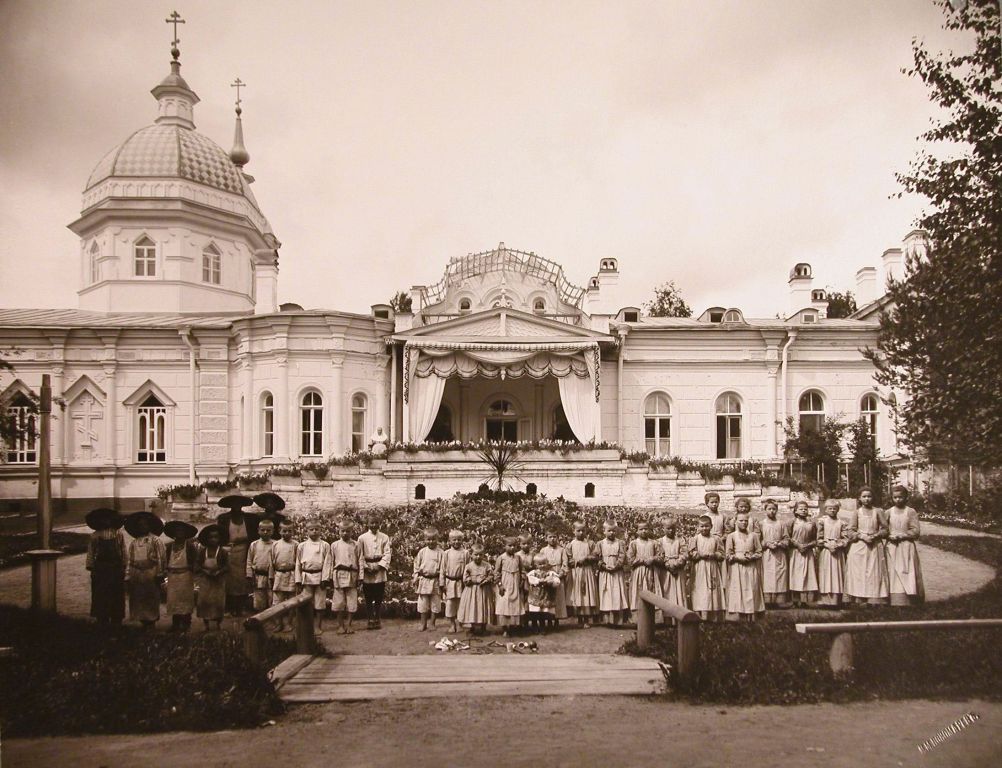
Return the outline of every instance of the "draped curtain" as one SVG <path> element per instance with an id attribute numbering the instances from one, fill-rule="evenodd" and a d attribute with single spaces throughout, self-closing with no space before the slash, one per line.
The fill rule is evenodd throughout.
<path id="1" fill-rule="evenodd" d="M 434 376 L 443 377 L 458 376 L 463 379 L 480 378 L 494 379 L 499 377 L 516 379 L 525 376 L 538 379 L 551 375 L 558 378 L 570 376 L 590 378 L 589 366 L 581 355 L 581 350 L 563 353 L 528 351 L 455 351 L 423 349 L 423 355 L 416 364 L 414 374 L 416 378 Z"/>
<path id="2" fill-rule="evenodd" d="M 593 385 L 590 378 L 580 378 L 576 376 L 566 376 L 558 379 L 559 392 L 562 406 L 569 425 L 574 434 L 580 442 L 587 443 L 596 439 L 597 426 L 596 421 L 596 414 L 597 410 Z"/>
<path id="3" fill-rule="evenodd" d="M 423 377 L 415 377 L 410 387 L 409 418 L 410 439 L 416 442 L 424 441 L 432 427 L 441 404 L 446 382 L 446 378 L 435 375 L 427 375 Z"/>

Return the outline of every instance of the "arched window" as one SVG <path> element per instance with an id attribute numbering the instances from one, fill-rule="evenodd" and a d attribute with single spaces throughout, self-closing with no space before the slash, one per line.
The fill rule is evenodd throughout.
<path id="1" fill-rule="evenodd" d="M 530 496 L 536 496 L 538 491 L 536 483 L 528 483 L 526 486 L 526 494 Z"/>
<path id="2" fill-rule="evenodd" d="M 546 309 L 545 304 L 545 300 L 542 298 L 536 298 L 533 303 L 533 312 L 536 314 L 544 314 Z"/>
<path id="3" fill-rule="evenodd" d="M 99 282 L 100 278 L 100 266 L 98 261 L 100 254 L 99 248 L 96 242 L 94 242 L 91 247 L 89 255 L 90 283 L 93 284 Z"/>
<path id="4" fill-rule="evenodd" d="M 724 393 L 718 397 L 715 405 L 716 419 L 716 458 L 721 459 L 741 458 L 742 418 L 742 407 L 740 397 L 734 393 Z"/>
<path id="5" fill-rule="evenodd" d="M 470 313 L 472 306 L 470 299 L 464 298 L 460 300 L 459 306 L 459 310 L 460 314 L 466 314 Z"/>
<path id="6" fill-rule="evenodd" d="M 585 498 L 595 498 L 595 485 L 590 482 L 585 484 L 584 490 L 584 494 Z"/>
<path id="7" fill-rule="evenodd" d="M 156 247 L 154 242 L 147 236 L 143 236 L 134 244 L 134 275 L 138 277 L 156 277 Z"/>
<path id="8" fill-rule="evenodd" d="M 518 416 L 513 404 L 507 400 L 502 399 L 492 402 L 486 414 L 485 425 L 485 439 L 493 442 L 517 442 L 518 422 Z"/>
<path id="9" fill-rule="evenodd" d="M 424 484 L 417 484 L 415 487 L 414 499 L 419 500 L 424 500 L 426 497 L 426 488 Z"/>
<path id="10" fill-rule="evenodd" d="M 860 414 L 866 425 L 872 446 L 876 449 L 877 445 L 878 411 L 879 400 L 875 394 L 871 393 L 864 396 L 861 401 L 860 408 Z"/>
<path id="11" fill-rule="evenodd" d="M 221 284 L 221 254 L 215 244 L 211 243 L 203 250 L 202 257 L 202 278 L 203 282 L 217 285 Z"/>
<path id="12" fill-rule="evenodd" d="M 301 421 L 301 454 L 305 456 L 318 456 L 323 454 L 323 403 L 321 395 L 313 390 L 303 396 L 300 407 Z"/>
<path id="13" fill-rule="evenodd" d="M 645 449 L 648 454 L 656 457 L 665 456 L 670 453 L 670 434 L 671 408 L 668 396 L 662 392 L 654 392 L 647 396 L 644 407 Z"/>
<path id="14" fill-rule="evenodd" d="M 801 395 L 799 402 L 799 430 L 801 434 L 810 431 L 817 433 L 822 431 L 825 415 L 825 406 L 823 394 L 815 390 L 810 390 Z"/>
<path id="15" fill-rule="evenodd" d="M 351 449 L 355 454 L 365 449 L 366 441 L 367 399 L 363 393 L 357 393 L 352 396 L 351 403 Z"/>
<path id="16" fill-rule="evenodd" d="M 273 395 L 269 392 L 265 392 L 262 397 L 262 455 L 266 457 L 270 457 L 274 455 L 274 426 L 275 422 L 274 399 Z"/>
<path id="17" fill-rule="evenodd" d="M 10 435 L 5 442 L 5 462 L 12 464 L 34 464 L 37 460 L 37 418 L 34 407 L 26 395 L 20 392 L 9 402 L 6 408 L 6 413 Z"/>
<path id="18" fill-rule="evenodd" d="M 137 407 L 137 446 L 136 461 L 140 463 L 166 463 L 166 440 L 167 408 L 155 395 L 151 394 Z"/>

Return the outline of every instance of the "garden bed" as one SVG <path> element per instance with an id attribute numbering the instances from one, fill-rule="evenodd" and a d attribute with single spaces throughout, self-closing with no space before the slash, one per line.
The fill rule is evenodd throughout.
<path id="1" fill-rule="evenodd" d="M 180 635 L 123 628 L 100 627 L 88 621 L 35 613 L 10 606 L 0 606 L 0 645 L 14 647 L 14 656 L 0 660 L 0 721 L 4 737 L 89 733 L 127 733 L 255 727 L 283 710 L 265 669 L 254 668 L 243 654 L 241 636 L 227 633 Z M 289 639 L 268 638 L 266 669 L 295 652 Z"/>
<path id="2" fill-rule="evenodd" d="M 1002 660 L 997 651 L 1002 637 L 998 631 L 864 633 L 854 636 L 856 669 L 853 680 L 835 678 L 828 665 L 831 636 L 796 634 L 794 623 L 805 618 L 802 611 L 772 612 L 763 621 L 752 624 L 703 624 L 701 628 L 701 656 L 698 670 L 692 682 L 677 690 L 696 702 L 742 704 L 782 704 L 908 698 L 983 698 L 1002 701 Z M 940 619 L 994 618 L 1002 616 L 1002 580 L 997 569 L 1002 565 L 1002 541 L 990 538 L 927 536 L 922 542 L 987 563 L 996 569 L 995 579 L 982 590 L 944 602 L 904 608 L 881 607 L 857 607 L 837 612 L 810 611 L 812 621 L 878 621 Z M 674 666 L 676 662 L 676 642 L 674 628 L 658 632 L 650 654 Z M 639 654 L 632 640 L 624 648 L 627 653 Z"/>

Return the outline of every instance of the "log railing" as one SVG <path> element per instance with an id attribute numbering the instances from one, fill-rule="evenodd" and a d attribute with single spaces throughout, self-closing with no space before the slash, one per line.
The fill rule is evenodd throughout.
<path id="1" fill-rule="evenodd" d="M 679 681 L 685 681 L 693 675 L 699 662 L 700 616 L 695 612 L 667 600 L 663 597 L 643 589 L 638 592 L 639 601 L 636 636 L 638 649 L 646 650 L 653 641 L 655 628 L 655 610 L 661 610 L 665 617 L 673 618 L 677 625 L 677 673 Z"/>
<path id="2" fill-rule="evenodd" d="M 314 631 L 314 615 L 313 598 L 311 594 L 303 593 L 272 606 L 244 620 L 244 653 L 254 664 L 261 665 L 265 662 L 265 649 L 268 623 L 282 618 L 290 613 L 294 613 L 294 631 L 296 642 L 297 654 L 315 655 L 317 647 Z"/>
<path id="3" fill-rule="evenodd" d="M 905 621 L 868 622 L 798 623 L 794 626 L 799 634 L 835 634 L 828 661 L 833 672 L 840 675 L 851 674 L 854 668 L 854 649 L 853 634 L 861 632 L 915 631 L 1002 629 L 1002 619 L 970 619 L 966 620 L 927 620 Z"/>

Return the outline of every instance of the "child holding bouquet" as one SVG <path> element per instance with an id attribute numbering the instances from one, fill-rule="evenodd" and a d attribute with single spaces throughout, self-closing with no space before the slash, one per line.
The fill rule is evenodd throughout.
<path id="1" fill-rule="evenodd" d="M 465 567 L 463 573 L 463 589 L 459 605 L 457 620 L 470 628 L 470 633 L 475 635 L 484 633 L 487 624 L 492 622 L 495 611 L 494 598 L 494 574 L 484 557 L 484 547 L 478 543 L 471 547 L 471 561 Z"/>

